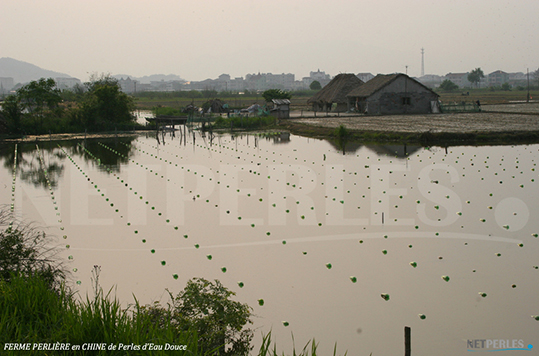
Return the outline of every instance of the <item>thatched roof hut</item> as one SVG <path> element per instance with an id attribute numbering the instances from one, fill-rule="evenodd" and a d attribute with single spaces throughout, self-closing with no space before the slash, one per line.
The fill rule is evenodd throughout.
<path id="1" fill-rule="evenodd" d="M 227 113 L 229 108 L 228 105 L 219 99 L 212 99 L 214 100 L 209 100 L 202 105 L 203 108 L 205 112 L 218 113 Z"/>
<path id="2" fill-rule="evenodd" d="M 307 103 L 312 105 L 314 111 L 330 111 L 334 103 L 337 103 L 336 111 L 347 111 L 349 108 L 347 94 L 351 91 L 362 86 L 365 83 L 354 74 L 343 73 L 336 76 L 314 96 L 307 101 Z"/>
<path id="3" fill-rule="evenodd" d="M 397 73 L 395 74 L 390 74 L 386 75 L 380 74 L 368 81 L 365 85 L 360 88 L 355 88 L 346 95 L 352 97 L 368 97 L 370 96 L 379 90 L 383 88 L 393 81 L 401 74 Z"/>
<path id="4" fill-rule="evenodd" d="M 347 94 L 350 101 L 350 105 L 355 105 L 360 112 L 377 115 L 382 114 L 422 114 L 431 112 L 432 102 L 438 102 L 439 95 L 421 83 L 405 74 L 399 73 L 385 75 L 379 74 L 360 87 L 354 89 Z"/>

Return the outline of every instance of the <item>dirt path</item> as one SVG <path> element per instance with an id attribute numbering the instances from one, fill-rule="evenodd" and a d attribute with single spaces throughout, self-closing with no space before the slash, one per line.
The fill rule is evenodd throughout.
<path id="1" fill-rule="evenodd" d="M 328 128 L 336 128 L 342 125 L 351 130 L 362 131 L 405 133 L 421 133 L 425 132 L 436 133 L 467 133 L 522 132 L 539 132 L 539 115 L 493 113 L 483 112 L 478 113 L 433 114 L 421 115 L 362 116 L 350 116 L 346 115 L 325 117 L 295 118 L 287 120 L 291 123 L 309 125 Z"/>

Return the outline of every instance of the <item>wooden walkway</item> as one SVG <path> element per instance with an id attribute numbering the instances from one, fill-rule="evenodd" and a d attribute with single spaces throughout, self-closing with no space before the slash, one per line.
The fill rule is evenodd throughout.
<path id="1" fill-rule="evenodd" d="M 183 117 L 184 116 L 177 116 L 159 115 L 159 116 L 152 118 L 146 118 L 147 121 L 151 123 L 154 122 L 159 126 L 160 125 L 170 125 L 174 127 L 174 126 L 179 125 L 186 125 L 188 118 L 187 116 Z"/>

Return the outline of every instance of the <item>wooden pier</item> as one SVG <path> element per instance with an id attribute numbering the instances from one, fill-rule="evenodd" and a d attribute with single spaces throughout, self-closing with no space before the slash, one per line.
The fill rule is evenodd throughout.
<path id="1" fill-rule="evenodd" d="M 188 116 L 177 116 L 159 115 L 159 116 L 152 118 L 146 118 L 146 119 L 149 123 L 155 122 L 158 130 L 160 125 L 161 126 L 170 126 L 174 129 L 176 125 L 183 125 L 185 126 L 188 120 Z"/>
<path id="2" fill-rule="evenodd" d="M 179 126 L 180 137 L 184 142 L 186 141 L 187 127 L 188 117 L 161 115 L 151 118 L 145 118 L 149 123 L 155 122 L 156 126 L 156 134 L 157 142 L 160 143 L 159 137 L 159 133 L 161 129 L 163 135 L 162 139 L 164 144 L 165 137 L 165 133 L 167 130 L 171 130 L 172 137 L 175 137 L 176 126 Z M 183 130 L 181 129 L 183 125 Z"/>

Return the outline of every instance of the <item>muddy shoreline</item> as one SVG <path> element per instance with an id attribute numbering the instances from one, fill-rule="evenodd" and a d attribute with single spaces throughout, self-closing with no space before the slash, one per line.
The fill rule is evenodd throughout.
<path id="1" fill-rule="evenodd" d="M 417 143 L 425 145 L 472 144 L 486 144 L 539 143 L 539 115 L 531 115 L 527 113 L 507 113 L 481 112 L 474 113 L 435 114 L 421 115 L 363 116 L 342 116 L 293 118 L 281 121 L 279 126 L 295 134 L 321 138 L 336 138 L 334 130 L 342 124 L 348 131 L 347 139 L 351 141 Z"/>

